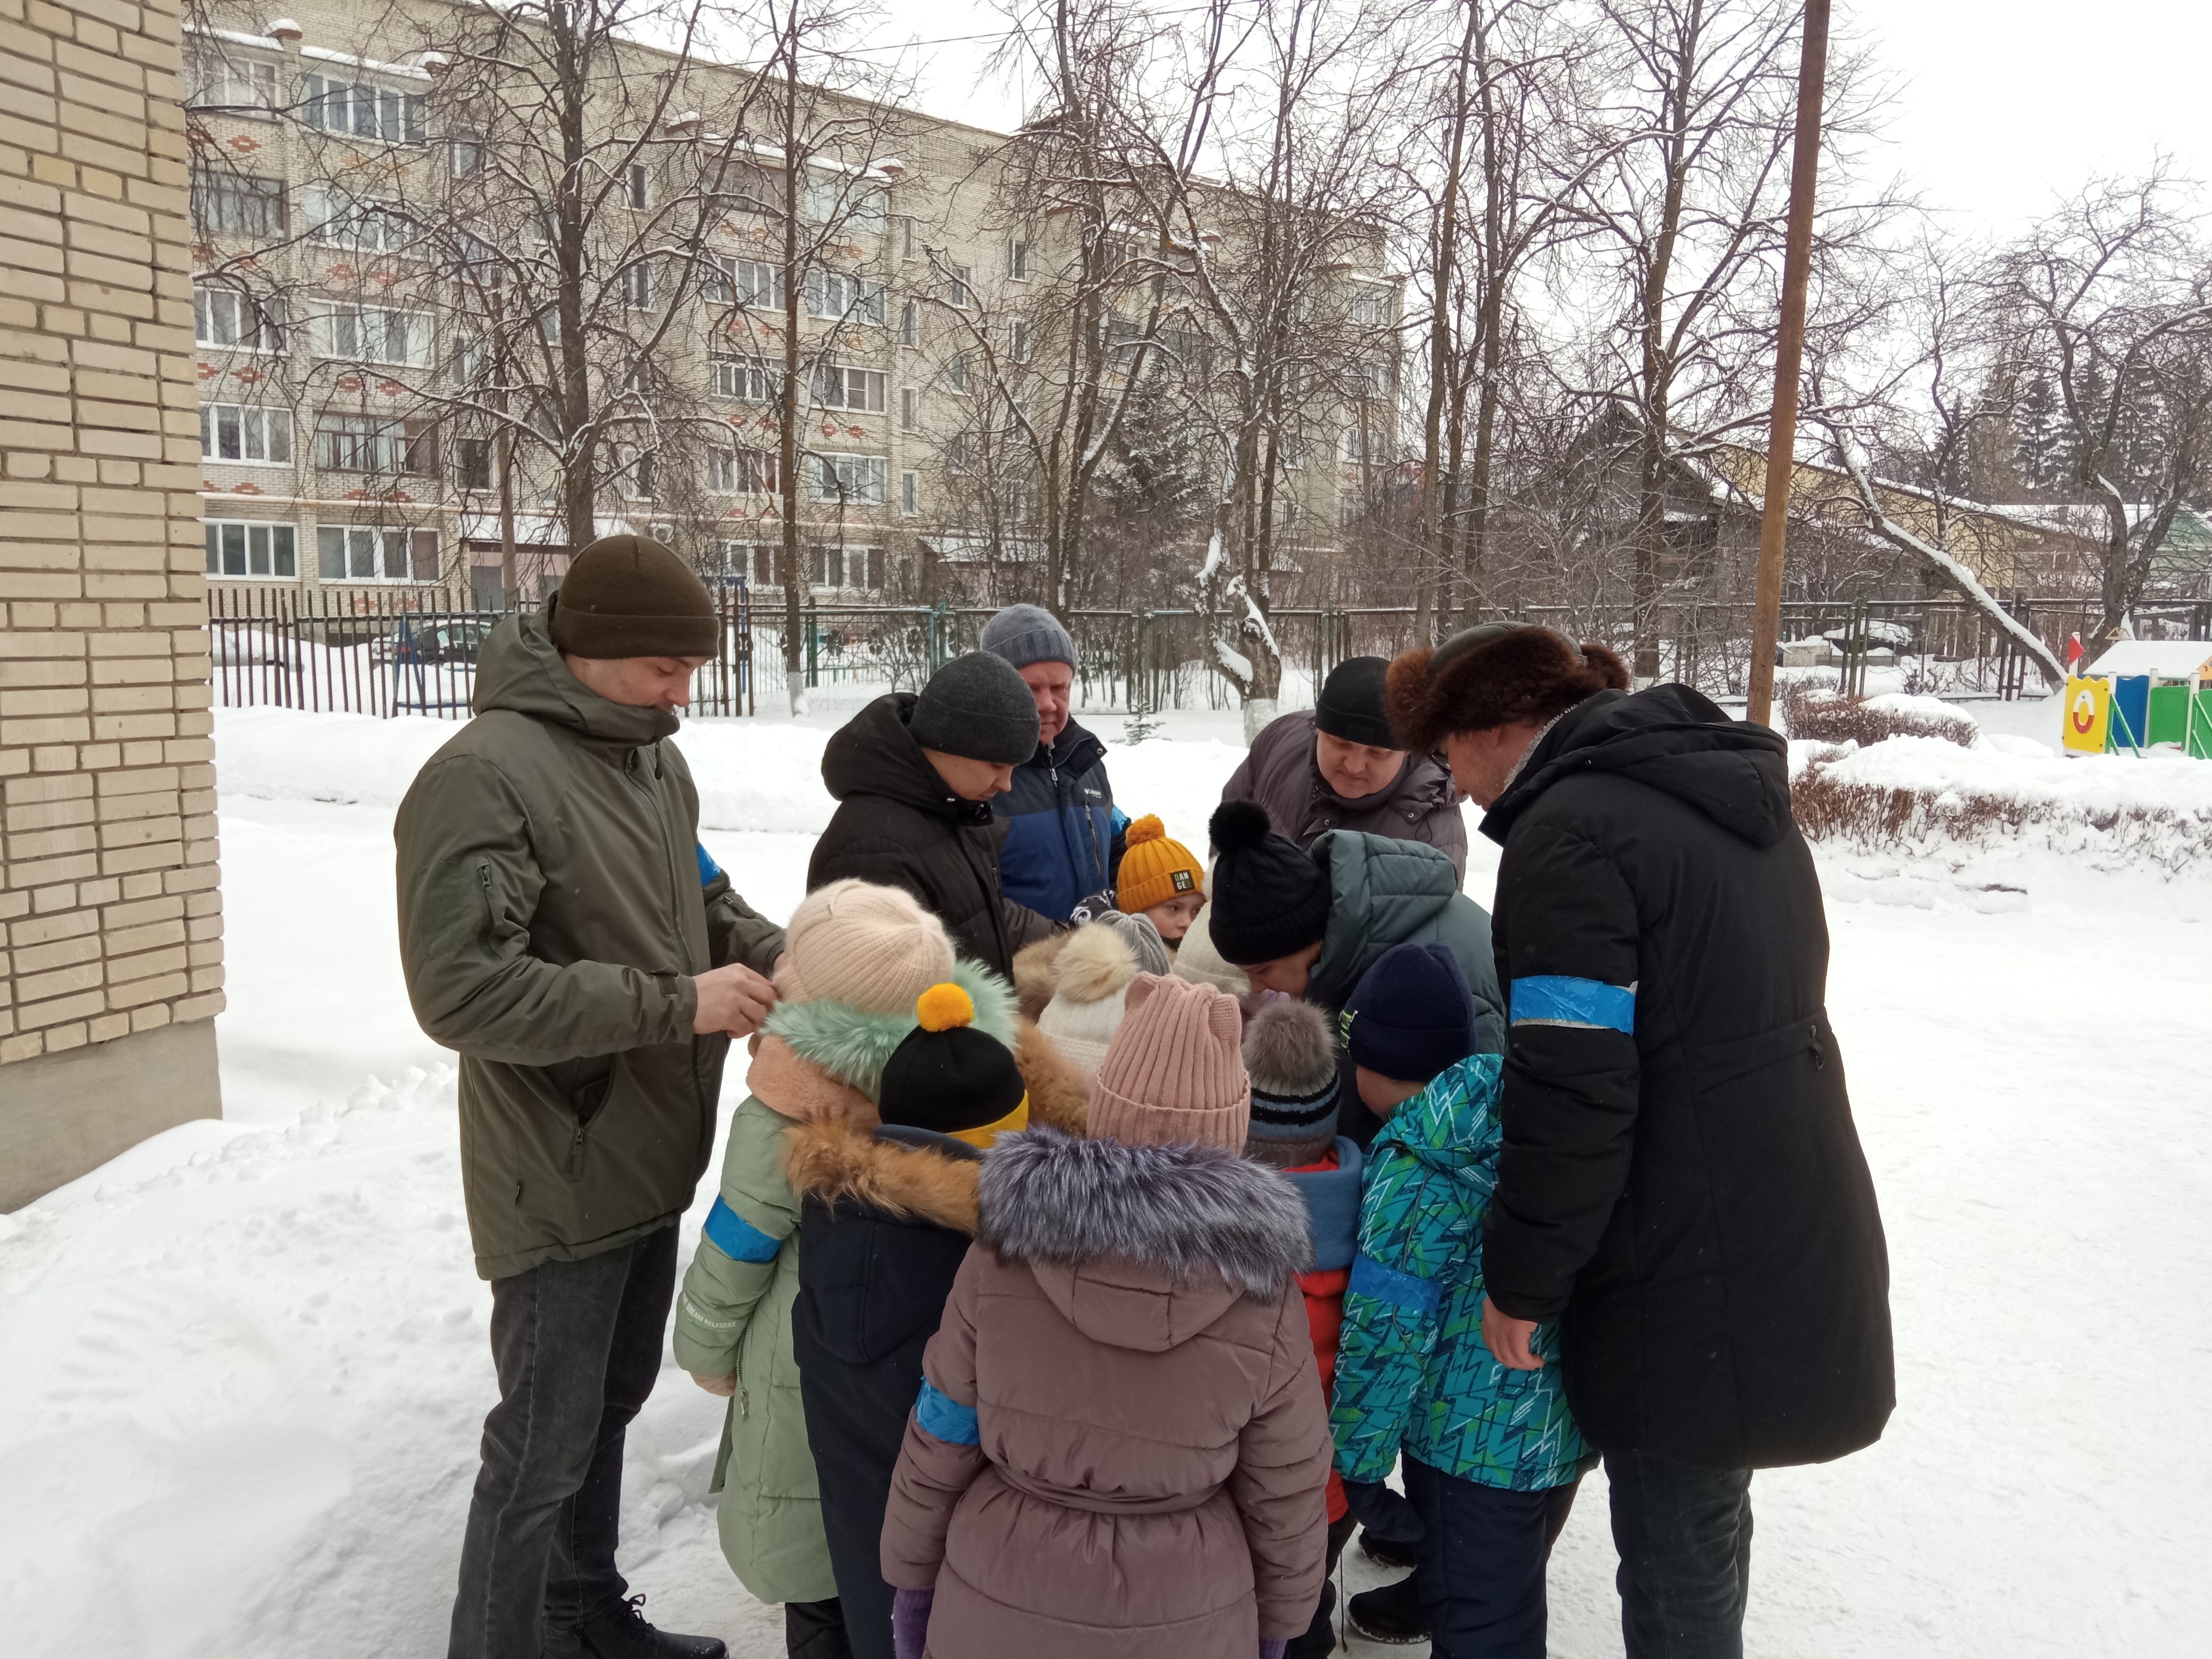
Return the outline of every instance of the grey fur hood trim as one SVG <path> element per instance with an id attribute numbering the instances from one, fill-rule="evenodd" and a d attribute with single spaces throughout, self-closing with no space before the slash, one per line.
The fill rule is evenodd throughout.
<path id="1" fill-rule="evenodd" d="M 1201 1146 L 1128 1146 L 1113 1140 L 1082 1140 L 1041 1127 L 1000 1137 L 985 1157 L 978 1192 L 981 1240 L 1017 1258 L 1072 1264 L 1109 1255 L 1158 1264 L 1183 1279 L 1210 1266 L 1248 1295 L 1271 1297 L 1297 1273 L 1310 1267 L 1313 1252 L 1304 1205 L 1294 1187 L 1283 1177 L 1224 1148 Z"/>

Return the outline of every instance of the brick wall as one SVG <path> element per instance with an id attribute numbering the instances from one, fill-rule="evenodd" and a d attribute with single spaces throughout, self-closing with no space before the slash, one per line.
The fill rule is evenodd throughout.
<path id="1" fill-rule="evenodd" d="M 184 124 L 178 101 L 179 21 L 175 0 L 0 0 L 0 1063 L 32 1060 L 173 1024 L 209 1019 L 222 1006 L 220 923 L 191 324 Z"/>

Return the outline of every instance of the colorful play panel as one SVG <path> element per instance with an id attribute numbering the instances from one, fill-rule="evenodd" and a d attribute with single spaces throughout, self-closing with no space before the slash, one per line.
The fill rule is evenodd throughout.
<path id="1" fill-rule="evenodd" d="M 2203 641 L 2123 641 L 2108 647 L 2086 674 L 2068 678 L 2061 743 L 2069 752 L 2142 754 L 2153 747 L 2172 745 L 2191 757 L 2212 758 L 2212 644 Z"/>

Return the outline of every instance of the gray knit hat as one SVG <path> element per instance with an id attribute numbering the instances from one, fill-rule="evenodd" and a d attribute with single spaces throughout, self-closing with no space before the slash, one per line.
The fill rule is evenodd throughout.
<path id="1" fill-rule="evenodd" d="M 987 623 L 980 637 L 982 649 L 1005 659 L 1018 670 L 1039 662 L 1060 662 L 1073 669 L 1077 666 L 1074 643 L 1069 633 L 1050 612 L 1035 605 L 1018 604 L 1003 608 Z"/>
<path id="2" fill-rule="evenodd" d="M 980 650 L 965 653 L 942 665 L 924 685 L 909 719 L 908 732 L 921 747 L 955 756 L 1005 764 L 1019 764 L 1032 759 L 1040 744 L 1040 719 L 1032 691 L 1005 659 Z"/>

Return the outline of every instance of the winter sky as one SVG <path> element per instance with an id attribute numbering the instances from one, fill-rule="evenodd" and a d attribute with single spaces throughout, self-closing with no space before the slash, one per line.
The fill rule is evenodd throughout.
<path id="1" fill-rule="evenodd" d="M 1889 151 L 1875 166 L 1898 174 L 1959 232 L 2003 237 L 2094 172 L 2139 173 L 2161 149 L 2200 181 L 2212 174 L 2212 120 L 2205 112 L 2204 76 L 2212 58 L 2212 8 L 2197 0 L 1838 0 L 1835 28 L 1869 42 L 1895 92 Z M 986 78 L 982 67 L 1006 23 L 995 6 L 934 0 L 883 0 L 875 40 L 925 42 L 908 59 L 919 71 L 918 103 L 926 112 L 1005 131 L 1019 122 L 1020 90 Z"/>

